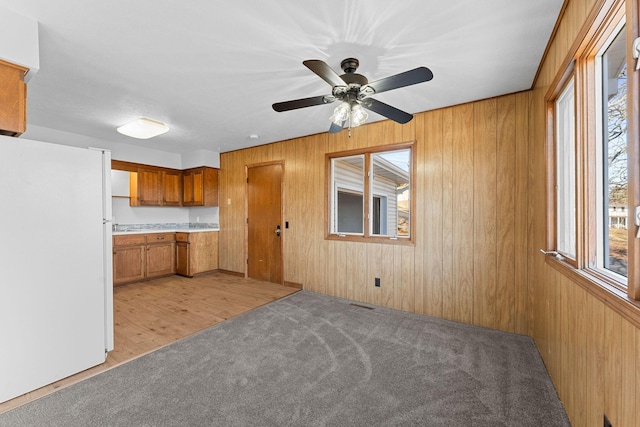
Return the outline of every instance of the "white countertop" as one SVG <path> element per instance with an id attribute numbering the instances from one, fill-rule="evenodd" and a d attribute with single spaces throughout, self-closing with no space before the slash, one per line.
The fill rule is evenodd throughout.
<path id="1" fill-rule="evenodd" d="M 215 232 L 219 231 L 219 228 L 191 228 L 183 229 L 177 228 L 179 229 L 139 229 L 124 231 L 113 231 L 111 235 L 122 235 L 139 234 L 162 233 L 173 233 L 178 232 L 187 233 L 210 232 Z"/>

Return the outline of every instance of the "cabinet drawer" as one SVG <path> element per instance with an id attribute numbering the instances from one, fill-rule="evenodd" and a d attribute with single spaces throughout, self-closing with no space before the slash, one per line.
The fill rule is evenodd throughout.
<path id="1" fill-rule="evenodd" d="M 113 246 L 138 245 L 144 245 L 146 241 L 144 234 L 137 234 L 135 235 L 121 235 L 113 236 Z"/>
<path id="2" fill-rule="evenodd" d="M 164 242 L 171 242 L 175 241 L 175 233 L 155 233 L 151 234 L 147 234 L 147 244 L 150 244 Z"/>
<path id="3" fill-rule="evenodd" d="M 188 242 L 189 240 L 189 233 L 176 233 L 175 237 L 176 241 L 181 242 Z"/>

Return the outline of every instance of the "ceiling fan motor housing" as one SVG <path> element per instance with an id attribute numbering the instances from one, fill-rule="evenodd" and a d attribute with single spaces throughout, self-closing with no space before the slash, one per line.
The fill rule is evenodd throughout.
<path id="1" fill-rule="evenodd" d="M 355 58 L 347 58 L 341 61 L 341 66 L 342 70 L 346 73 L 354 73 L 357 69 L 359 65 L 359 60 Z"/>
<path id="2" fill-rule="evenodd" d="M 346 90 L 334 86 L 334 95 L 340 96 L 348 93 L 352 95 L 354 99 L 359 98 L 370 94 L 362 95 L 360 93 L 360 88 L 368 84 L 368 79 L 364 76 L 355 72 L 359 65 L 359 60 L 355 58 L 346 58 L 341 63 L 341 67 L 345 73 L 339 77 L 348 85 Z"/>

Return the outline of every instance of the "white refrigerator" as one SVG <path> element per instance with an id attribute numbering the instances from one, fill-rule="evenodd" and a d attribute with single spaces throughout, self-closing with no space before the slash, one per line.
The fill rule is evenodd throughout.
<path id="1" fill-rule="evenodd" d="M 80 148 L 0 136 L 0 335 L 0 403 L 104 362 L 108 351 L 113 350 L 113 315 L 111 193 L 110 170 L 111 155 L 108 150 Z"/>

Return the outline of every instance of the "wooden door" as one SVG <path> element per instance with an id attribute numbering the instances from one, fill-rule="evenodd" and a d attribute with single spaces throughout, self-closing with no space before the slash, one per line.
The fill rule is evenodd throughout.
<path id="1" fill-rule="evenodd" d="M 283 270 L 282 241 L 283 237 L 282 208 L 282 190 L 283 164 L 271 164 L 248 168 L 247 194 L 248 212 L 248 276 L 254 279 L 283 284 Z"/>

